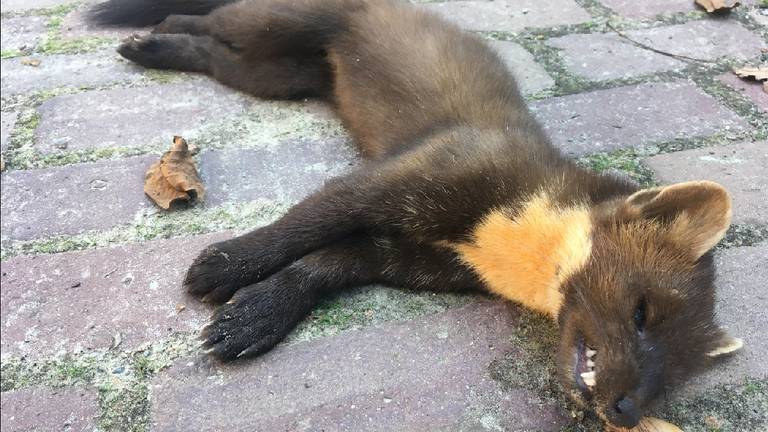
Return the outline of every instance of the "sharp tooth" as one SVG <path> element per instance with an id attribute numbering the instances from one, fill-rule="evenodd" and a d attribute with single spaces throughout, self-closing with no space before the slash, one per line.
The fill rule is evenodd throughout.
<path id="1" fill-rule="evenodd" d="M 587 348 L 586 351 L 586 356 L 588 357 L 592 357 L 597 354 L 597 351 Z"/>
<path id="2" fill-rule="evenodd" d="M 593 360 L 589 359 L 588 359 L 586 363 L 589 368 L 594 368 L 595 366 L 595 362 Z"/>
<path id="3" fill-rule="evenodd" d="M 585 372 L 580 374 L 582 378 L 586 385 L 591 387 L 595 385 L 596 383 L 595 372 L 593 371 L 589 371 L 591 372 Z"/>

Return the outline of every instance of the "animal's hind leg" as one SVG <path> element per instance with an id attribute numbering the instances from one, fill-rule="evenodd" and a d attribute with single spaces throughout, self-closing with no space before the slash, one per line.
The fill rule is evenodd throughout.
<path id="1" fill-rule="evenodd" d="M 331 85 L 331 73 L 329 65 L 322 55 L 302 57 L 281 57 L 267 58 L 248 62 L 237 52 L 210 36 L 194 36 L 183 34 L 153 34 L 144 36 L 133 36 L 125 41 L 117 50 L 121 55 L 147 68 L 165 69 L 208 74 L 226 85 L 262 98 L 287 99 L 309 97 L 324 97 L 330 93 Z"/>
<path id="2" fill-rule="evenodd" d="M 202 36 L 203 35 L 209 35 L 210 33 L 207 17 L 198 15 L 169 15 L 151 31 L 154 34 L 185 34 Z"/>

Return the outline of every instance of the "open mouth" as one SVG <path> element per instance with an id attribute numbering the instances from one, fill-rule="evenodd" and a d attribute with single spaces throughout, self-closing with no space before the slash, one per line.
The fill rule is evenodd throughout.
<path id="1" fill-rule="evenodd" d="M 591 397 L 592 391 L 596 383 L 596 379 L 595 364 L 597 352 L 596 350 L 588 346 L 583 336 L 579 340 L 576 346 L 575 356 L 574 377 L 576 383 L 580 390 L 587 398 Z"/>

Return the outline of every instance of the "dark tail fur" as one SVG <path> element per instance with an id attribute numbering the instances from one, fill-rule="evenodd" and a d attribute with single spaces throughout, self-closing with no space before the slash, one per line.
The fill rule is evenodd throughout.
<path id="1" fill-rule="evenodd" d="M 133 26 L 140 27 L 158 24 L 171 14 L 190 15 L 205 15 L 217 8 L 238 0 L 109 0 L 92 8 L 89 15 L 89 19 L 92 23 L 103 26 Z"/>

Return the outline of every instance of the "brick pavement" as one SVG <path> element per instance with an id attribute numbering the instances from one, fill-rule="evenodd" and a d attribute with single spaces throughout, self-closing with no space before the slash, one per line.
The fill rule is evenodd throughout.
<path id="1" fill-rule="evenodd" d="M 63 0 L 2 0 L 2 154 L 9 167 L 2 174 L 2 417 L 2 430 L 436 430 L 560 430 L 573 422 L 564 395 L 541 388 L 552 361 L 534 356 L 550 342 L 532 339 L 528 326 L 543 324 L 513 306 L 474 296 L 404 293 L 376 286 L 323 303 L 280 347 L 257 359 L 225 366 L 211 361 L 198 351 L 194 338 L 210 310 L 179 290 L 184 268 L 204 244 L 233 234 L 253 227 L 254 218 L 238 218 L 235 209 L 264 202 L 280 210 L 361 161 L 328 109 L 317 104 L 257 101 L 202 78 L 179 74 L 151 74 L 120 59 L 113 51 L 115 41 L 136 29 L 93 29 L 83 22 L 83 9 Z M 612 169 L 645 170 L 660 183 L 708 178 L 726 185 L 734 197 L 734 220 L 742 246 L 718 249 L 719 321 L 747 343 L 744 352 L 672 393 L 664 409 L 686 430 L 707 430 L 704 414 L 717 419 L 723 431 L 758 430 L 768 424 L 753 404 L 768 403 L 765 329 L 766 242 L 753 232 L 768 229 L 764 196 L 768 186 L 766 96 L 758 84 L 745 82 L 731 75 L 729 67 L 758 61 L 766 30 L 756 26 L 767 14 L 748 0 L 732 17 L 707 18 L 686 0 L 632 2 L 623 0 L 461 1 L 420 3 L 488 39 L 516 76 L 534 112 L 557 145 L 570 155 L 599 160 Z M 165 216 L 148 203 L 141 190 L 144 170 L 176 133 L 201 146 L 198 164 L 210 198 L 197 208 Z M 707 60 L 697 65 L 629 45 L 603 24 L 611 21 L 629 37 L 662 51 Z M 190 225 L 168 233 L 204 233 L 168 238 L 163 222 Z M 689 407 L 714 394 L 724 401 L 699 410 Z"/>

